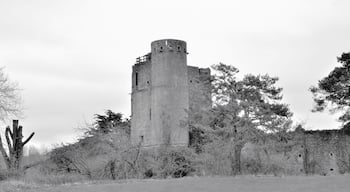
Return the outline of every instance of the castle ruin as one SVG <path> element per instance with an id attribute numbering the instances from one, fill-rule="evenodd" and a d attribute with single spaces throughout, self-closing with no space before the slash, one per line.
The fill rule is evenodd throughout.
<path id="1" fill-rule="evenodd" d="M 140 143 L 144 147 L 154 147 L 163 145 L 180 146 L 187 146 L 189 141 L 189 132 L 186 123 L 190 110 L 196 108 L 211 107 L 210 84 L 210 69 L 187 66 L 187 49 L 185 41 L 169 39 L 155 41 L 151 43 L 151 52 L 143 56 L 136 59 L 136 64 L 132 67 L 132 72 L 131 121 L 131 139 L 134 144 Z"/>
<path id="2" fill-rule="evenodd" d="M 197 111 L 200 109 L 208 109 L 212 107 L 211 98 L 210 69 L 187 66 L 187 54 L 186 42 L 179 40 L 166 39 L 155 41 L 151 43 L 151 52 L 141 57 L 137 58 L 132 70 L 132 89 L 131 104 L 132 108 L 131 129 L 131 140 L 133 144 L 141 144 L 142 147 L 158 147 L 163 145 L 180 146 L 188 146 L 189 138 L 189 131 L 186 122 L 193 111 Z M 242 161 L 246 162 L 243 166 L 247 166 L 246 170 L 252 169 L 249 162 L 253 162 L 257 159 L 263 164 L 273 164 L 275 169 L 283 169 L 286 173 L 293 174 L 315 174 L 328 175 L 350 172 L 350 129 L 349 126 L 340 130 L 328 130 L 312 131 L 298 130 L 289 133 L 288 139 L 284 142 L 274 144 L 280 146 L 275 149 L 271 148 L 264 152 L 259 147 L 253 144 L 249 144 L 245 146 L 242 152 Z M 275 142 L 272 138 L 269 142 L 273 144 Z"/>

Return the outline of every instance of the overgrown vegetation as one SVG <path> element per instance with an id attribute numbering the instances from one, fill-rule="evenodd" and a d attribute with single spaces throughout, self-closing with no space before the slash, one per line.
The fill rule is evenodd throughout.
<path id="1" fill-rule="evenodd" d="M 241 174 L 241 155 L 243 147 L 250 142 L 260 145 L 268 157 L 268 150 L 263 146 L 266 146 L 266 137 L 276 136 L 276 139 L 285 133 L 291 126 L 291 119 L 292 114 L 287 105 L 280 102 L 282 98 L 282 88 L 277 87 L 275 84 L 279 78 L 262 75 L 246 75 L 243 79 L 239 80 L 237 78 L 238 69 L 232 66 L 221 63 L 212 67 L 216 71 L 212 81 L 213 89 L 213 98 L 214 106 L 210 111 L 198 113 L 206 117 L 199 118 L 197 117 L 191 123 L 192 136 L 197 135 L 196 139 L 192 139 L 190 145 L 195 147 L 197 151 L 202 151 L 210 153 L 217 153 L 212 150 L 220 150 L 216 156 L 224 155 L 228 157 L 225 168 L 230 168 L 230 174 Z"/>
<path id="2" fill-rule="evenodd" d="M 89 179 L 114 179 L 147 178 L 154 177 L 158 178 L 173 177 L 181 177 L 186 176 L 195 171 L 195 154 L 191 149 L 185 148 L 181 148 L 165 147 L 158 150 L 141 150 L 140 145 L 131 145 L 130 140 L 130 121 L 127 119 L 123 119 L 121 115 L 108 110 L 105 115 L 96 115 L 95 124 L 86 130 L 86 135 L 76 143 L 68 145 L 63 145 L 52 150 L 49 154 L 49 158 L 45 165 L 41 165 L 41 170 L 46 173 L 63 174 L 75 174 L 82 175 Z"/>
<path id="3" fill-rule="evenodd" d="M 108 110 L 103 114 L 96 114 L 94 124 L 84 127 L 84 135 L 76 143 L 59 145 L 47 154 L 47 159 L 36 166 L 28 170 L 26 175 L 33 174 L 32 180 L 42 183 L 54 183 L 55 178 L 59 184 L 67 182 L 64 178 L 74 181 L 84 179 L 108 179 L 153 178 L 182 177 L 190 175 L 226 175 L 249 174 L 269 174 L 281 172 L 281 168 L 276 165 L 263 163 L 262 159 L 269 159 L 273 152 L 272 146 L 278 145 L 281 137 L 286 134 L 287 129 L 291 127 L 291 113 L 287 105 L 280 103 L 282 89 L 274 85 L 278 79 L 267 75 L 247 75 L 239 81 L 236 77 L 239 69 L 223 64 L 219 64 L 212 67 L 216 72 L 212 80 L 214 99 L 214 107 L 210 110 L 203 110 L 199 107 L 192 111 L 188 124 L 190 128 L 190 147 L 179 147 L 165 146 L 155 149 L 142 149 L 140 144 L 132 145 L 130 141 L 130 120 L 123 118 L 121 114 Z M 253 147 L 254 155 L 242 156 L 248 146 Z"/>
<path id="4" fill-rule="evenodd" d="M 60 184 L 88 180 L 108 179 L 113 180 L 137 178 L 176 178 L 193 175 L 214 175 L 267 174 L 271 175 L 315 173 L 318 168 L 317 162 L 309 159 L 309 153 L 304 130 L 300 125 L 292 133 L 292 114 L 288 105 L 282 103 L 282 88 L 277 86 L 278 78 L 267 75 L 246 75 L 241 79 L 237 78 L 238 68 L 220 63 L 212 66 L 214 73 L 211 80 L 213 97 L 213 107 L 208 109 L 196 107 L 190 111 L 188 123 L 190 134 L 189 147 L 181 147 L 165 146 L 149 149 L 141 148 L 141 143 L 133 145 L 130 140 L 130 119 L 123 118 L 122 114 L 108 110 L 103 114 L 96 114 L 93 124 L 87 126 L 83 129 L 84 134 L 76 143 L 59 145 L 36 161 L 24 166 L 26 171 L 22 175 L 24 180 L 32 182 L 52 184 Z M 319 111 L 326 106 L 325 102 L 337 102 L 333 93 L 325 93 L 330 80 L 335 81 L 333 76 L 339 73 L 334 71 L 327 79 L 320 81 L 319 88 L 312 88 Z M 339 60 L 346 68 L 348 64 L 348 55 L 343 55 Z M 0 179 L 8 178 L 8 173 L 0 172 Z M 347 122 L 346 111 L 342 119 Z M 348 109 L 340 105 L 337 109 Z M 22 142 L 23 146 L 27 141 Z"/>

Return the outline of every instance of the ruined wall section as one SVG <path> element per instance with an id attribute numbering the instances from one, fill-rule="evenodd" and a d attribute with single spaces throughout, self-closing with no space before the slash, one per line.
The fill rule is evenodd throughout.
<path id="1" fill-rule="evenodd" d="M 145 56 L 137 58 L 136 64 L 133 66 L 132 75 L 132 84 L 131 107 L 131 127 L 132 125 L 131 134 L 131 139 L 133 144 L 137 144 L 141 142 L 146 143 L 151 143 L 154 138 L 154 135 L 152 135 L 150 118 L 151 100 L 151 60 L 150 55 L 145 55 Z"/>
<path id="2" fill-rule="evenodd" d="M 349 154 L 350 140 L 350 136 L 344 133 L 340 130 L 323 130 L 321 131 L 305 131 L 306 142 L 306 146 L 308 150 L 308 168 L 310 173 L 314 173 L 324 175 L 330 175 L 335 174 L 344 173 L 350 169 L 350 158 Z"/>
<path id="3" fill-rule="evenodd" d="M 188 66 L 188 70 L 189 102 L 190 114 L 194 113 L 199 112 L 202 110 L 207 110 L 211 108 L 212 107 L 211 92 L 211 77 L 210 68 L 201 68 L 190 66 Z"/>
<path id="4" fill-rule="evenodd" d="M 248 143 L 242 150 L 242 163 L 243 170 L 248 170 L 253 167 L 251 163 L 258 162 L 264 167 L 272 167 L 276 172 L 288 175 L 302 175 L 306 174 L 327 175 L 336 175 L 350 172 L 350 132 L 347 133 L 343 130 L 321 130 L 313 131 L 297 130 L 299 131 L 290 132 L 289 139 L 285 141 L 278 141 L 272 138 L 268 139 L 266 144 L 273 147 L 266 148 L 263 151 L 259 145 Z"/>

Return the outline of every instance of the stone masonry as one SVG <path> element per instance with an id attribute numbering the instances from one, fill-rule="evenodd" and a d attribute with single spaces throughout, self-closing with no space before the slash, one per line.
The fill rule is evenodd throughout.
<path id="1" fill-rule="evenodd" d="M 134 144 L 140 143 L 144 147 L 155 147 L 163 145 L 180 146 L 187 146 L 189 139 L 188 127 L 185 122 L 188 118 L 189 110 L 196 108 L 211 108 L 210 85 L 210 69 L 187 66 L 187 54 L 186 42 L 179 40 L 165 39 L 155 41 L 151 43 L 151 52 L 142 57 L 137 58 L 132 71 L 132 87 L 131 106 L 132 110 L 131 127 L 131 139 Z"/>

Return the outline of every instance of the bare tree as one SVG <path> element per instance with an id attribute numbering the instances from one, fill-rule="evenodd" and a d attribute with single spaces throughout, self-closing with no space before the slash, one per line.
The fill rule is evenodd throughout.
<path id="1" fill-rule="evenodd" d="M 17 83 L 10 81 L 7 75 L 4 73 L 3 68 L 0 68 L 0 120 L 4 121 L 12 117 L 19 117 L 21 114 L 21 106 L 20 108 L 21 101 L 19 93 L 19 89 Z M 0 136 L 0 150 L 5 160 L 7 167 L 10 171 L 18 170 L 19 169 L 23 153 L 23 146 L 30 140 L 34 133 L 26 140 L 22 142 L 23 135 L 22 134 L 22 126 L 18 126 L 18 120 L 13 120 L 13 130 L 11 131 L 10 127 L 7 127 L 5 131 L 5 135 L 8 148 L 8 155 L 3 145 L 2 141 Z"/>
<path id="2" fill-rule="evenodd" d="M 9 80 L 7 75 L 3 72 L 3 68 L 0 68 L 0 120 L 4 121 L 5 120 L 11 116 L 15 116 L 17 117 L 20 115 L 21 111 L 21 106 L 20 108 L 21 101 L 19 93 L 19 89 L 17 83 L 13 82 Z"/>

